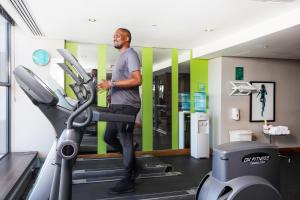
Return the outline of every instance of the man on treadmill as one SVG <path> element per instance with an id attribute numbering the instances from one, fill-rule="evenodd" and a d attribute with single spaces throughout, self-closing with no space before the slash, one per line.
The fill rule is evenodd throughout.
<path id="1" fill-rule="evenodd" d="M 141 103 L 139 92 L 139 87 L 142 82 L 142 78 L 140 70 L 141 66 L 140 61 L 136 52 L 133 48 L 130 48 L 131 34 L 129 30 L 122 28 L 118 28 L 113 37 L 114 47 L 120 51 L 120 55 L 113 69 L 111 80 L 104 80 L 96 86 L 97 88 L 106 90 L 110 89 L 110 110 L 112 113 L 127 114 L 136 116 L 140 109 Z M 123 162 L 125 169 L 125 173 L 123 179 L 110 189 L 109 193 L 118 194 L 129 192 L 133 192 L 135 187 L 135 179 L 138 173 L 138 168 L 136 162 L 135 154 L 133 144 L 133 137 L 134 123 L 108 122 L 106 128 L 104 138 L 105 142 L 113 147 L 123 155 Z"/>

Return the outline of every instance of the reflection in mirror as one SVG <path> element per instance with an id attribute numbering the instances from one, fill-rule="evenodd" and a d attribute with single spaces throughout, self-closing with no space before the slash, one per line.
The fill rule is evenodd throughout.
<path id="1" fill-rule="evenodd" d="M 153 51 L 153 150 L 167 149 L 171 149 L 172 145 L 172 124 L 171 126 L 172 118 L 172 106 L 171 97 L 172 99 L 171 93 L 172 89 L 171 80 L 171 67 L 172 49 L 164 49 L 154 48 Z"/>
<path id="2" fill-rule="evenodd" d="M 186 148 L 190 148 L 190 60 L 189 60 L 179 63 L 178 68 L 178 101 L 179 121 L 179 148 L 182 149 Z M 185 50 L 179 50 L 179 55 L 188 52 Z"/>
<path id="3" fill-rule="evenodd" d="M 98 52 L 97 45 L 93 44 L 79 43 L 78 45 L 77 54 L 77 58 L 79 62 L 84 68 L 87 73 L 91 76 L 92 76 L 93 72 L 92 73 L 93 69 L 98 69 Z M 80 147 L 80 153 L 83 154 L 91 153 L 96 154 L 97 152 L 98 139 L 97 138 L 98 133 L 97 132 L 98 128 L 97 127 L 97 123 L 94 123 L 89 126 L 88 126 L 86 131 L 83 137 Z M 97 98 L 95 98 L 94 102 L 94 106 L 97 106 L 96 102 Z M 96 85 L 97 83 L 97 78 L 96 76 L 94 81 Z"/>

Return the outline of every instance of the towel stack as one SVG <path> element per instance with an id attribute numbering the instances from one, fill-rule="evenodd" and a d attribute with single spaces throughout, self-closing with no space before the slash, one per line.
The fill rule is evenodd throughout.
<path id="1" fill-rule="evenodd" d="M 290 134 L 290 131 L 287 126 L 276 126 L 268 125 L 264 125 L 263 128 L 264 133 L 272 135 L 286 135 Z"/>

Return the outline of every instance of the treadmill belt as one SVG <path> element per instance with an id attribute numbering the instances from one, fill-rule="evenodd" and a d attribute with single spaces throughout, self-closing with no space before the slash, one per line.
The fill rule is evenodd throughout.
<path id="1" fill-rule="evenodd" d="M 123 174 L 119 174 L 121 175 L 113 176 L 94 177 L 82 179 L 73 179 L 72 182 L 73 185 L 80 184 L 94 183 L 111 182 L 118 181 L 122 179 L 124 177 Z M 142 173 L 136 178 L 138 179 L 142 179 L 157 178 L 168 177 L 172 176 L 176 176 L 181 175 L 181 172 L 160 172 L 158 173 Z"/>
<path id="2" fill-rule="evenodd" d="M 75 166 L 72 168 L 75 170 L 99 170 L 118 169 L 122 169 L 123 167 L 122 158 L 102 158 L 98 159 L 77 159 Z M 168 167 L 167 171 L 171 171 L 172 170 L 171 165 L 167 164 L 156 157 L 145 155 L 147 156 L 137 157 L 137 161 L 139 165 L 142 169 L 145 168 L 149 168 L 153 167 L 162 166 Z"/>
<path id="3" fill-rule="evenodd" d="M 105 169 L 97 170 L 99 169 L 85 170 L 79 170 L 73 171 L 72 175 L 72 179 L 75 180 L 80 179 L 95 178 L 106 177 L 121 176 L 125 173 L 123 168 L 116 168 L 112 169 Z M 167 165 L 157 165 L 159 166 L 151 167 L 143 167 L 140 171 L 139 173 L 141 174 L 158 173 L 166 172 L 170 172 L 169 168 L 172 168 Z"/>

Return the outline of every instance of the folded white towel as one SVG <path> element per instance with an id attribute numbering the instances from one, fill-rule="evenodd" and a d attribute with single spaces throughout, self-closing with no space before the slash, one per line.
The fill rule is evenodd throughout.
<path id="1" fill-rule="evenodd" d="M 269 132 L 269 134 L 274 135 L 283 135 L 290 134 L 290 131 L 284 128 L 285 129 L 281 129 L 280 127 L 270 127 Z"/>
<path id="2" fill-rule="evenodd" d="M 288 127 L 286 126 L 278 126 L 279 129 L 284 130 L 288 130 Z"/>
<path id="3" fill-rule="evenodd" d="M 281 133 L 285 135 L 286 135 L 290 134 L 290 130 L 286 130 Z"/>

